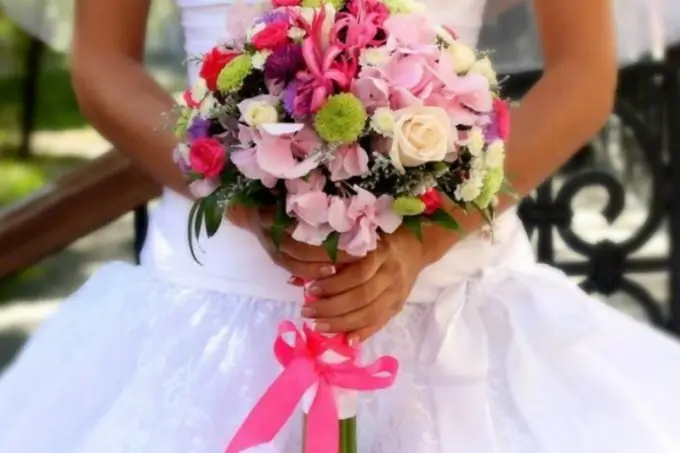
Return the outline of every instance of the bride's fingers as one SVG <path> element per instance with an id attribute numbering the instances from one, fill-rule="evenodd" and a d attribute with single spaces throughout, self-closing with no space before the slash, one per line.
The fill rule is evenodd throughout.
<path id="1" fill-rule="evenodd" d="M 280 253 L 273 253 L 272 258 L 276 264 L 286 269 L 293 276 L 309 280 L 319 280 L 334 275 L 336 271 L 336 269 L 334 265 L 328 262 L 317 262 L 299 261 L 288 255 L 278 252 Z"/>
<path id="2" fill-rule="evenodd" d="M 379 331 L 395 316 L 400 312 L 400 302 L 393 299 L 387 299 L 387 305 L 378 317 L 371 323 L 363 327 L 347 333 L 347 337 L 350 344 L 355 345 L 362 343 L 371 337 Z"/>
<path id="3" fill-rule="evenodd" d="M 364 258 L 357 262 L 346 265 L 338 269 L 337 273 L 334 275 L 314 283 L 309 289 L 310 294 L 316 297 L 323 298 L 327 298 L 341 294 L 366 284 L 373 279 L 380 269 L 383 263 L 382 256 L 376 253 L 371 253 Z"/>
<path id="4" fill-rule="evenodd" d="M 366 326 L 379 319 L 386 303 L 390 299 L 384 296 L 389 292 L 390 281 L 385 278 L 374 278 L 366 284 L 336 296 L 326 299 L 322 299 L 313 303 L 305 305 L 302 312 L 303 316 L 316 319 L 317 328 L 331 332 L 344 332 L 356 330 Z"/>

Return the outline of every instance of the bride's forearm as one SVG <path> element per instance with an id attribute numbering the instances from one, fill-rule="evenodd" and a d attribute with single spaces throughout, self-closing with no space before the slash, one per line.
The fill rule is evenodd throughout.
<path id="1" fill-rule="evenodd" d="M 98 57 L 90 57 L 81 60 L 75 59 L 73 66 L 73 83 L 81 109 L 86 116 L 101 134 L 140 165 L 160 184 L 171 187 L 181 193 L 188 194 L 184 178 L 172 160 L 172 151 L 176 143 L 174 135 L 164 122 L 163 115 L 171 110 L 174 104 L 174 99 L 154 81 L 137 61 L 123 56 L 108 56 L 103 53 Z"/>
<path id="2" fill-rule="evenodd" d="M 584 144 L 599 130 L 610 114 L 613 103 L 616 81 L 616 69 L 601 65 L 601 71 L 585 71 L 583 63 L 565 64 L 548 71 L 523 99 L 520 106 L 513 111 L 511 132 L 506 146 L 506 174 L 521 198 L 526 196 L 557 170 Z M 461 232 L 456 234 L 437 227 L 429 227 L 424 237 L 427 264 L 436 261 L 463 235 L 479 230 L 486 222 L 481 215 L 472 211 L 466 215 L 451 204 L 449 209 L 461 225 Z M 506 209 L 513 203 L 509 197 L 503 197 L 498 207 L 498 212 Z"/>

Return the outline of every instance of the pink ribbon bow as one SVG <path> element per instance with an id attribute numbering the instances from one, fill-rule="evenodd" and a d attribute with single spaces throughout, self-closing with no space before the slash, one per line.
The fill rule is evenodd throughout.
<path id="1" fill-rule="evenodd" d="M 392 356 L 383 356 L 367 366 L 359 366 L 355 363 L 356 353 L 342 363 L 326 363 L 319 358 L 325 351 L 339 349 L 341 336 L 327 337 L 314 331 L 305 324 L 303 328 L 304 336 L 291 321 L 283 321 L 278 328 L 278 336 L 273 347 L 277 359 L 284 369 L 253 408 L 226 449 L 225 453 L 238 453 L 252 447 L 272 441 L 293 413 L 306 391 L 316 384 L 317 390 L 308 414 L 305 444 L 307 453 L 337 453 L 339 448 L 339 431 L 338 414 L 333 387 L 362 391 L 385 389 L 393 384 L 398 368 L 398 361 Z M 290 345 L 283 337 L 289 334 L 294 334 L 294 342 Z"/>

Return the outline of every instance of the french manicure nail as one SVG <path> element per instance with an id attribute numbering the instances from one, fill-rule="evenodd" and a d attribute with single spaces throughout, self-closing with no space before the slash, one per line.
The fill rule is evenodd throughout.
<path id="1" fill-rule="evenodd" d="M 318 332 L 327 332 L 330 330 L 330 326 L 328 324 L 324 323 L 316 323 L 313 327 L 314 330 Z"/>
<path id="2" fill-rule="evenodd" d="M 348 344 L 350 347 L 354 347 L 358 345 L 359 341 L 359 338 L 357 337 L 350 337 L 348 340 Z"/>
<path id="3" fill-rule="evenodd" d="M 321 288 L 317 287 L 319 286 L 312 285 L 307 289 L 307 293 L 312 296 L 317 296 L 315 297 L 321 296 L 322 292 Z"/>
<path id="4" fill-rule="evenodd" d="M 304 281 L 300 278 L 298 277 L 292 276 L 288 279 L 287 283 L 294 286 L 300 287 L 304 285 Z"/>
<path id="5" fill-rule="evenodd" d="M 316 312 L 313 308 L 309 307 L 303 307 L 301 311 L 302 316 L 305 317 L 312 317 L 314 316 Z"/>
<path id="6" fill-rule="evenodd" d="M 336 268 L 333 266 L 324 266 L 322 267 L 321 267 L 320 271 L 322 275 L 328 277 L 334 275 L 336 272 Z"/>

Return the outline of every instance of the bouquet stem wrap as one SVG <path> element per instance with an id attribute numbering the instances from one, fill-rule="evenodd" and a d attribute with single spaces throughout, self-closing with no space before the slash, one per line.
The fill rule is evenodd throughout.
<path id="1" fill-rule="evenodd" d="M 314 331 L 307 322 L 300 330 L 292 321 L 284 321 L 279 326 L 273 350 L 283 370 L 252 409 L 224 453 L 238 453 L 261 444 L 271 442 L 295 411 L 299 403 L 306 399 L 310 401 L 306 417 L 304 441 L 304 453 L 356 453 L 356 422 L 354 417 L 341 419 L 339 401 L 356 411 L 356 391 L 370 391 L 388 388 L 393 384 L 398 368 L 398 362 L 394 357 L 384 356 L 365 366 L 357 365 L 356 349 L 348 346 L 343 335 L 324 335 Z M 335 390 L 340 390 L 352 398 L 338 401 Z M 344 356 L 344 360 L 323 360 L 333 353 L 332 357 Z M 348 404 L 351 400 L 355 405 Z"/>

